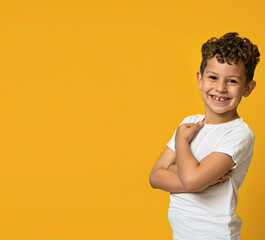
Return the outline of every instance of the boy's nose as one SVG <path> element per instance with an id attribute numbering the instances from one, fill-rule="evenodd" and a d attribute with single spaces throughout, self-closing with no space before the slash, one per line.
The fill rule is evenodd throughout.
<path id="1" fill-rule="evenodd" d="M 217 91 L 222 92 L 226 92 L 227 90 L 226 82 L 224 81 L 219 81 L 217 84 L 216 89 Z"/>

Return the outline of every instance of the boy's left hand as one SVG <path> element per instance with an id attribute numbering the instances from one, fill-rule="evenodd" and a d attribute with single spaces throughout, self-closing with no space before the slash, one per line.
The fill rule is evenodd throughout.
<path id="1" fill-rule="evenodd" d="M 204 125 L 204 123 L 200 121 L 201 122 L 193 123 L 185 123 L 180 125 L 177 129 L 177 130 L 175 138 L 175 142 L 179 141 L 180 139 L 183 140 L 187 141 L 189 143 L 198 132 Z"/>
<path id="2" fill-rule="evenodd" d="M 210 184 L 210 186 L 214 185 L 218 183 L 219 183 L 226 181 L 231 175 L 232 177 L 232 175 L 234 171 L 234 169 L 229 170 L 226 174 L 223 174 L 225 175 L 221 177 L 215 181 Z"/>

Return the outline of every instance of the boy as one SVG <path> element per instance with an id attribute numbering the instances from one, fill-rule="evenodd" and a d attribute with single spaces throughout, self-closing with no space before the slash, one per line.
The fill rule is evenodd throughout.
<path id="1" fill-rule="evenodd" d="M 255 67 L 259 61 L 260 54 L 256 45 L 252 44 L 248 39 L 239 37 L 237 33 L 228 33 L 218 39 L 212 38 L 202 45 L 202 59 L 200 70 L 197 74 L 197 81 L 205 107 L 205 115 L 195 115 L 187 117 L 174 132 L 172 139 L 168 142 L 167 147 L 158 158 L 150 174 L 150 183 L 153 188 L 158 188 L 170 192 L 170 199 L 168 216 L 173 232 L 173 240 L 190 240 L 194 239 L 205 240 L 225 239 L 240 240 L 241 219 L 236 213 L 236 209 L 238 198 L 237 192 L 243 181 L 248 169 L 253 152 L 254 136 L 253 132 L 238 114 L 237 109 L 242 97 L 248 97 L 257 84 L 253 79 Z"/>

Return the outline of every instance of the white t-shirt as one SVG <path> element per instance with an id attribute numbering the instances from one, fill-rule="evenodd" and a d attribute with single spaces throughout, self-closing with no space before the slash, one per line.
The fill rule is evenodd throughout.
<path id="1" fill-rule="evenodd" d="M 240 239 L 241 219 L 236 213 L 236 208 L 238 200 L 238 189 L 241 185 L 247 172 L 253 152 L 254 138 L 254 134 L 250 127 L 244 122 L 241 117 L 232 121 L 220 124 L 205 124 L 191 142 L 190 147 L 194 156 L 199 162 L 208 155 L 213 152 L 220 152 L 230 155 L 235 163 L 234 172 L 231 177 L 224 182 L 213 185 L 200 192 L 194 193 L 184 193 L 170 194 L 170 199 L 168 215 L 169 221 L 173 231 L 173 240 L 206 240 L 229 239 L 236 240 Z M 184 119 L 183 123 L 195 123 L 204 119 L 205 115 L 194 115 Z M 166 144 L 175 152 L 175 139 L 176 129 L 171 140 Z"/>

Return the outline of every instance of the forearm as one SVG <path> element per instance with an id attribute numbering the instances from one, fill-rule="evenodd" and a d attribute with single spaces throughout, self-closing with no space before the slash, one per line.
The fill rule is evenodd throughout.
<path id="1" fill-rule="evenodd" d="M 170 170 L 162 168 L 159 168 L 151 174 L 149 180 L 152 187 L 155 188 L 163 190 L 168 192 L 175 193 L 187 192 L 179 178 L 177 172 Z"/>
<path id="2" fill-rule="evenodd" d="M 176 151 L 176 162 L 180 179 L 181 179 L 185 176 L 190 174 L 193 173 L 200 164 L 198 160 L 196 159 L 191 151 L 189 143 L 184 140 L 180 140 L 176 142 L 175 146 L 177 150 Z"/>
<path id="3" fill-rule="evenodd" d="M 188 124 L 182 124 L 178 129 L 176 133 L 175 144 L 176 154 L 176 158 L 175 156 L 178 172 L 178 176 L 184 187 L 188 192 L 197 192 L 201 191 L 205 189 L 214 183 L 221 182 L 229 177 L 229 171 L 235 164 L 231 156 L 227 154 L 218 152 L 213 152 L 209 154 L 199 161 L 195 157 L 192 152 L 190 147 L 190 143 L 193 138 L 203 126 L 202 122 L 199 122 L 195 124 L 186 123 Z"/>
<path id="4" fill-rule="evenodd" d="M 198 174 L 198 169 L 200 164 L 196 158 L 194 156 L 191 151 L 190 146 L 188 142 L 184 140 L 180 140 L 178 141 L 177 141 L 175 146 L 177 150 L 176 153 L 176 162 L 178 169 L 178 175 L 185 188 L 190 191 L 195 191 L 193 190 L 199 191 L 203 190 L 208 186 L 197 186 L 200 188 L 197 188 L 196 183 L 199 183 Z"/>

